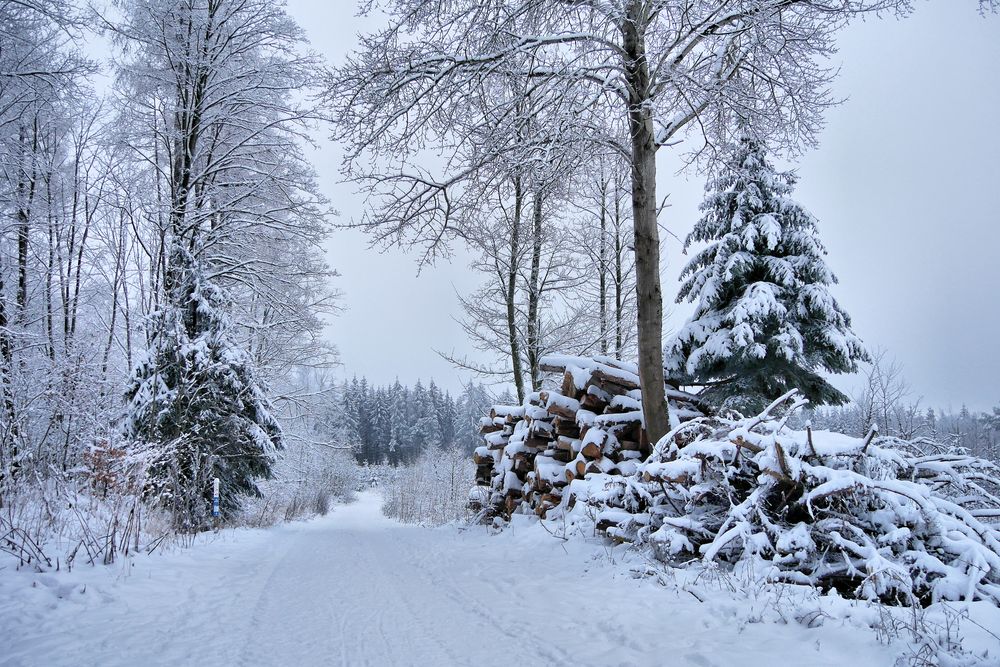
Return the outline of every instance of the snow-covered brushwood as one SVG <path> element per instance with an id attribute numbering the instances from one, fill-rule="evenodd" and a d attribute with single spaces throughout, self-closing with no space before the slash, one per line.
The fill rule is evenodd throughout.
<path id="1" fill-rule="evenodd" d="M 828 432 L 792 431 L 784 427 L 789 412 L 802 404 L 792 391 L 755 418 L 736 420 L 695 420 L 674 431 L 687 431 L 686 446 L 680 447 L 669 435 L 639 471 L 642 480 L 614 503 L 604 503 L 603 526 L 611 536 L 650 543 L 661 557 L 675 561 L 691 559 L 752 564 L 770 579 L 837 589 L 842 594 L 907 604 L 951 600 L 987 600 L 1000 605 L 1000 494 L 997 487 L 1000 471 L 994 464 L 959 452 L 925 454 L 908 443 L 873 435 L 859 439 Z M 642 519 L 612 515 L 606 510 L 626 506 L 626 495 Z M 784 407 L 783 417 L 773 416 Z"/>

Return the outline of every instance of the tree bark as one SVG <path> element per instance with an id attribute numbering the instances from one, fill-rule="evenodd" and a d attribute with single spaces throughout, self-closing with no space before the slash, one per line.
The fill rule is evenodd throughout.
<path id="1" fill-rule="evenodd" d="M 540 327 L 539 314 L 541 291 L 539 283 L 542 236 L 542 215 L 543 195 L 536 190 L 534 197 L 533 206 L 532 252 L 528 298 L 528 313 L 527 334 L 529 371 L 533 390 L 538 391 L 541 387 L 541 372 L 539 367 L 540 353 Z"/>
<path id="2" fill-rule="evenodd" d="M 55 363 L 55 354 L 56 344 L 54 332 L 55 328 L 52 293 L 53 287 L 53 274 L 56 270 L 56 248 L 57 240 L 53 213 L 54 207 L 54 199 L 51 186 L 52 175 L 46 179 L 46 197 L 48 224 L 48 248 L 44 295 L 45 311 L 45 322 L 47 342 L 47 354 L 51 362 Z"/>
<path id="3" fill-rule="evenodd" d="M 521 365 L 520 348 L 517 334 L 516 311 L 517 270 L 518 262 L 521 220 L 523 205 L 523 192 L 520 176 L 514 176 L 514 209 L 510 242 L 510 260 L 507 277 L 506 304 L 507 324 L 513 376 L 519 404 L 524 401 L 524 385 Z"/>
<path id="4" fill-rule="evenodd" d="M 623 293 L 624 281 L 622 260 L 625 249 L 621 229 L 621 221 L 620 198 L 616 181 L 614 209 L 614 220 L 615 232 L 614 241 L 615 263 L 615 355 L 618 360 L 622 360 L 623 334 Z"/>
<path id="5" fill-rule="evenodd" d="M 28 155 L 22 156 L 22 170 L 17 187 L 19 196 L 16 214 L 17 222 L 17 249 L 18 283 L 16 299 L 15 321 L 23 322 L 26 315 L 25 311 L 27 306 L 27 269 L 29 250 L 29 225 L 36 188 L 35 156 L 38 149 L 38 131 L 36 119 L 33 125 L 32 142 L 29 154 L 27 147 L 25 151 Z M 27 140 L 22 128 L 21 140 L 23 146 Z M 23 162 L 30 162 L 29 166 Z"/>
<path id="6" fill-rule="evenodd" d="M 123 278 L 124 268 L 124 237 L 125 233 L 124 212 L 119 210 L 119 235 L 116 245 L 114 272 L 111 288 L 112 296 L 108 329 L 108 336 L 102 356 L 102 379 L 106 379 L 110 355 L 114 342 L 119 308 L 120 288 Z"/>
<path id="7" fill-rule="evenodd" d="M 8 328 L 8 319 L 5 305 L 3 271 L 0 263 L 0 391 L 3 397 L 3 421 L 7 426 L 0 430 L 0 481 L 4 480 L 8 469 L 12 477 L 16 476 L 16 466 L 14 462 L 18 456 L 17 445 L 18 433 L 16 407 L 13 399 L 11 382 L 12 376 L 13 349 Z"/>
<path id="8" fill-rule="evenodd" d="M 609 350 L 608 331 L 607 302 L 607 199 L 608 182 L 602 167 L 600 190 L 600 211 L 599 270 L 599 307 L 600 351 L 602 355 L 607 355 Z"/>
<path id="9" fill-rule="evenodd" d="M 632 187 L 634 238 L 636 261 L 639 371 L 645 426 L 650 443 L 656 443 L 669 429 L 665 395 L 662 344 L 662 295 L 659 270 L 659 242 L 656 216 L 655 165 L 656 148 L 650 98 L 650 80 L 645 48 L 645 30 L 650 20 L 648 4 L 642 0 L 629 0 L 626 9 L 626 15 L 621 25 L 625 55 L 625 75 L 630 97 L 628 114 L 632 149 Z"/>

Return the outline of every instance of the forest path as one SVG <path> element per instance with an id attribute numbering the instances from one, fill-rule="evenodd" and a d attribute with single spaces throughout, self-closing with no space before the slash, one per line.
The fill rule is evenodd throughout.
<path id="1" fill-rule="evenodd" d="M 631 578 L 625 567 L 609 566 L 603 546 L 583 539 L 563 542 L 527 524 L 515 523 L 498 536 L 481 527 L 432 529 L 403 525 L 381 516 L 379 495 L 367 491 L 353 504 L 336 507 L 328 516 L 265 530 L 225 531 L 192 548 L 140 557 L 110 576 L 107 568 L 78 567 L 70 574 L 1 573 L 0 594 L 0 665 L 277 665 L 303 667 L 310 665 L 477 665 L 687 665 L 708 666 L 770 664 L 775 657 L 795 655 L 800 665 L 887 664 L 857 660 L 864 655 L 886 657 L 867 632 L 859 637 L 858 629 L 826 627 L 821 632 L 800 626 L 747 622 L 736 604 L 700 604 L 692 595 Z"/>

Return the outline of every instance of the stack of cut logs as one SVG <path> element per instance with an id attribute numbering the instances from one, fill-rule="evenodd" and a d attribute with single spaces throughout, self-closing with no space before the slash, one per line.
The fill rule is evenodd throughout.
<path id="1" fill-rule="evenodd" d="M 591 358 L 552 355 L 541 359 L 541 370 L 562 375 L 561 388 L 530 393 L 522 406 L 496 406 L 481 421 L 480 431 L 486 443 L 473 454 L 477 469 L 477 484 L 491 489 L 490 503 L 498 514 L 507 516 L 525 506 L 544 518 L 547 511 L 561 502 L 564 488 L 571 482 L 591 474 L 633 475 L 652 450 L 643 425 L 639 380 L 636 365 L 603 356 Z M 670 390 L 671 413 L 678 419 L 684 421 L 703 414 L 693 396 Z"/>

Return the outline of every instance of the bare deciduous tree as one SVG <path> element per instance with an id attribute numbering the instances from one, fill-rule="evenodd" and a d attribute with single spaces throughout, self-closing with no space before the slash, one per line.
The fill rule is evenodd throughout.
<path id="1" fill-rule="evenodd" d="M 734 119 L 753 117 L 756 130 L 773 144 L 793 148 L 812 141 L 824 111 L 832 102 L 826 89 L 835 71 L 821 62 L 832 53 L 835 33 L 854 17 L 869 13 L 910 11 L 910 0 L 754 0 L 734 4 L 726 0 L 616 0 L 607 2 L 515 0 L 505 2 L 396 0 L 385 3 L 391 17 L 389 27 L 363 39 L 361 51 L 338 70 L 331 86 L 338 111 L 339 133 L 351 146 L 346 172 L 366 181 L 378 201 L 366 223 L 382 239 L 422 244 L 430 255 L 442 251 L 447 241 L 467 234 L 453 208 L 470 174 L 485 170 L 494 160 L 484 160 L 477 134 L 455 130 L 471 123 L 481 127 L 496 121 L 525 125 L 520 102 L 529 95 L 550 105 L 552 121 L 520 141 L 543 146 L 549 138 L 615 149 L 630 162 L 638 316 L 638 348 L 646 428 L 654 441 L 667 431 L 662 356 L 662 302 L 655 158 L 658 149 L 676 144 L 689 129 L 703 139 L 694 154 L 711 156 L 714 142 L 730 133 Z M 496 79 L 519 82 L 522 95 L 482 98 Z M 489 147 L 489 156 L 514 153 L 518 148 L 501 138 Z M 425 164 L 428 153 L 445 155 L 437 176 Z M 369 159 L 387 166 L 379 177 L 362 167 Z"/>

